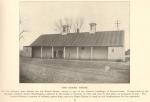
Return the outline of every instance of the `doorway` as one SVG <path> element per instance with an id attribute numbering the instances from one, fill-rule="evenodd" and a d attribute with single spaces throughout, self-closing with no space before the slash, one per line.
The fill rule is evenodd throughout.
<path id="1" fill-rule="evenodd" d="M 55 50 L 54 53 L 54 58 L 61 58 L 59 59 L 63 58 L 63 50 Z"/>
<path id="2" fill-rule="evenodd" d="M 56 58 L 56 54 L 57 54 L 55 50 L 54 52 L 54 58 Z"/>
<path id="3" fill-rule="evenodd" d="M 63 51 L 62 50 L 58 50 L 58 58 L 63 58 Z"/>

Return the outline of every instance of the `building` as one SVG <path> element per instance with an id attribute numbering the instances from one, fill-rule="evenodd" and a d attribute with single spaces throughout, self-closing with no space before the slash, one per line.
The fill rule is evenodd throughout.
<path id="1" fill-rule="evenodd" d="M 125 50 L 125 61 L 130 61 L 130 50 L 129 48 L 126 52 Z"/>
<path id="2" fill-rule="evenodd" d="M 123 30 L 115 31 L 103 31 L 97 32 L 96 29 L 96 25 L 95 23 L 91 23 L 90 26 L 90 32 L 83 32 L 69 33 L 68 30 L 67 26 L 62 28 L 64 29 L 63 30 L 61 34 L 47 34 L 39 36 L 30 46 L 25 46 L 24 48 L 25 56 L 36 58 L 47 58 L 52 59 L 50 58 L 69 59 L 104 59 L 117 60 L 119 59 L 124 60 L 125 56 L 123 55 L 125 54 L 124 49 L 124 32 Z"/>

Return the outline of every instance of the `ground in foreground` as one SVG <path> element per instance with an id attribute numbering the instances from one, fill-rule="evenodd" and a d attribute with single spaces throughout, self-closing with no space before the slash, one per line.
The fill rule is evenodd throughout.
<path id="1" fill-rule="evenodd" d="M 74 60 L 54 59 L 45 59 L 25 58 L 20 58 L 20 83 L 129 83 L 130 81 L 130 68 L 129 63 L 121 62 L 106 61 L 102 61 L 78 60 Z"/>

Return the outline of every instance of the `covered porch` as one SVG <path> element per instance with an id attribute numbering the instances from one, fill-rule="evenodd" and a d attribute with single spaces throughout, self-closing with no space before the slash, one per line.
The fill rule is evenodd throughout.
<path id="1" fill-rule="evenodd" d="M 58 47 L 60 46 L 55 47 L 53 46 L 49 47 L 45 46 L 47 47 L 40 46 L 42 47 L 33 47 L 32 50 L 32 57 L 35 58 L 47 58 L 52 59 L 50 58 L 54 59 L 52 58 L 59 59 L 108 59 L 108 47 L 97 47 L 89 46 L 91 47 L 79 46 L 74 46 Z"/>

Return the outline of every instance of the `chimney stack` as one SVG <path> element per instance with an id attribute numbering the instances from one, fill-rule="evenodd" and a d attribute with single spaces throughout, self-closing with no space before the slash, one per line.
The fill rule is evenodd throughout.
<path id="1" fill-rule="evenodd" d="M 68 31 L 70 30 L 68 25 L 63 25 L 62 28 L 63 26 L 62 31 L 62 35 L 64 35 L 70 32 Z"/>
<path id="2" fill-rule="evenodd" d="M 96 32 L 96 23 L 92 23 L 88 24 L 90 25 L 90 33 L 93 34 Z"/>
<path id="3" fill-rule="evenodd" d="M 78 27 L 76 32 L 79 33 L 80 31 L 80 29 Z"/>

